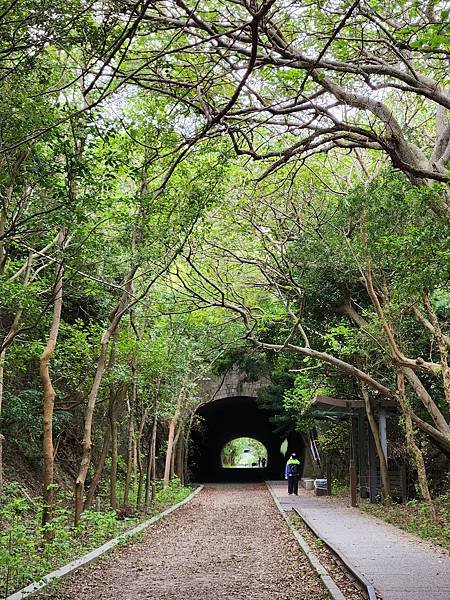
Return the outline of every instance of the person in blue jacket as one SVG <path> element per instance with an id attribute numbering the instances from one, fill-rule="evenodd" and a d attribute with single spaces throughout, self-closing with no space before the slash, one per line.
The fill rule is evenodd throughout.
<path id="1" fill-rule="evenodd" d="M 288 494 L 291 495 L 293 494 L 298 495 L 298 485 L 300 474 L 300 463 L 295 453 L 292 453 L 286 464 L 285 471 L 285 477 L 288 481 Z"/>

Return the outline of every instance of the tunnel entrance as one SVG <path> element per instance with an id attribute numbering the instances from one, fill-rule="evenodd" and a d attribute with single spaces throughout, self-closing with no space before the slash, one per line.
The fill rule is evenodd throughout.
<path id="1" fill-rule="evenodd" d="M 219 399 L 208 403 L 199 408 L 197 412 L 199 422 L 192 431 L 188 462 L 188 468 L 191 480 L 198 482 L 218 482 L 261 481 L 267 479 L 280 479 L 284 477 L 284 467 L 288 452 L 296 452 L 300 457 L 304 457 L 304 444 L 302 436 L 296 432 L 288 434 L 276 432 L 277 426 L 271 422 L 272 413 L 261 408 L 254 397 L 240 396 Z M 265 468 L 230 468 L 222 464 L 222 452 L 228 443 L 238 438 L 252 438 L 264 446 L 267 452 Z M 280 451 L 281 444 L 287 437 L 288 443 L 286 458 Z"/>
<path id="2" fill-rule="evenodd" d="M 234 469 L 247 468 L 266 468 L 268 455 L 266 447 L 256 439 L 247 437 L 238 437 L 228 442 L 221 451 L 221 466 L 224 468 Z"/>

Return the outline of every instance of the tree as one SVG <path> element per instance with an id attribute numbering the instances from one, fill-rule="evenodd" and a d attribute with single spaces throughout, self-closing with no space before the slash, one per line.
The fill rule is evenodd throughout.
<path id="1" fill-rule="evenodd" d="M 237 154 L 269 162 L 266 173 L 275 171 L 289 163 L 292 176 L 314 153 L 331 153 L 333 149 L 381 151 L 415 183 L 448 182 L 448 163 L 450 159 L 450 97 L 444 80 L 448 53 L 445 42 L 448 31 L 448 8 L 435 2 L 428 3 L 426 9 L 409 0 L 382 5 L 371 2 L 347 2 L 337 7 L 331 2 L 301 5 L 272 0 L 250 3 L 244 0 L 225 5 L 207 0 L 200 2 L 178 0 L 162 4 L 154 3 L 145 5 L 141 35 L 133 50 L 138 66 L 120 68 L 122 76 L 144 89 L 155 90 L 181 102 L 195 119 L 196 131 L 185 137 L 186 149 L 206 136 L 228 135 Z M 439 215 L 449 215 L 449 190 L 445 186 L 435 196 L 428 196 L 428 205 Z M 435 130 L 423 135 L 423 122 L 435 122 Z M 144 28 L 150 22 L 157 26 L 151 30 Z"/>
<path id="2" fill-rule="evenodd" d="M 374 400 L 381 396 L 397 400 L 402 408 L 395 382 L 397 371 L 405 375 L 419 403 L 411 418 L 445 451 L 449 451 L 447 408 L 445 404 L 446 368 L 446 353 L 435 347 L 436 358 L 422 358 L 430 354 L 430 347 L 418 340 L 415 329 L 409 326 L 412 320 L 411 301 L 422 304 L 425 291 L 427 298 L 445 288 L 448 231 L 444 228 L 435 228 L 435 219 L 422 209 L 427 201 L 423 196 L 432 192 L 415 189 L 403 178 L 387 173 L 365 187 L 361 186 L 349 193 L 345 203 L 322 204 L 321 193 L 309 190 L 307 180 L 299 179 L 297 187 L 289 186 L 286 191 L 259 188 L 258 202 L 251 196 L 240 195 L 234 204 L 232 211 L 235 227 L 231 236 L 225 232 L 226 225 L 208 229 L 201 241 L 185 258 L 192 270 L 188 278 L 178 272 L 180 281 L 190 293 L 196 306 L 222 306 L 241 316 L 249 338 L 259 349 L 279 352 L 286 351 L 317 360 L 357 379 L 370 390 Z M 344 314 L 357 326 L 360 333 L 353 333 L 341 318 Z M 434 334 L 444 336 L 442 322 Z M 425 257 L 436 256 L 431 268 Z M 408 340 L 400 349 L 397 339 Z M 228 264 L 224 269 L 224 256 Z"/>

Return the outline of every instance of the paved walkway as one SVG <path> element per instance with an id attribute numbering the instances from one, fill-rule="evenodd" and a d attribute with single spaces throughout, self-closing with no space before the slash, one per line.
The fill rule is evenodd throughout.
<path id="1" fill-rule="evenodd" d="M 310 521 L 323 539 L 329 542 L 372 583 L 384 600 L 450 600 L 450 558 L 430 544 L 380 520 L 365 514 L 357 509 L 346 507 L 332 498 L 317 497 L 299 488 L 299 497 L 288 496 L 286 482 L 273 482 L 268 483 L 284 509 L 289 509 L 294 507 Z"/>

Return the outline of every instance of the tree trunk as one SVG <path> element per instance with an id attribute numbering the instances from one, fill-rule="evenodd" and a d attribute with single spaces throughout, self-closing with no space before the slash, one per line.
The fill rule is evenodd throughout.
<path id="1" fill-rule="evenodd" d="M 437 429 L 446 436 L 450 438 L 450 427 L 442 413 L 435 403 L 417 375 L 413 370 L 408 367 L 401 367 L 401 371 L 404 375 L 433 420 Z"/>
<path id="2" fill-rule="evenodd" d="M 181 448 L 182 440 L 183 423 L 181 422 L 174 439 L 172 456 L 171 465 L 171 469 L 170 478 L 172 479 L 176 473 L 178 475 L 176 471 L 178 464 L 179 457 L 178 456 Z"/>
<path id="3" fill-rule="evenodd" d="M 177 451 L 177 443 L 178 442 L 174 441 L 173 449 L 170 464 L 170 476 L 169 480 L 170 482 L 173 478 L 175 473 L 175 462 Z"/>
<path id="4" fill-rule="evenodd" d="M 157 404 L 155 404 L 155 410 L 149 445 L 147 469 L 145 500 L 145 506 L 148 511 L 150 504 L 154 500 L 156 488 L 156 444 L 158 420 L 157 409 Z"/>
<path id="5" fill-rule="evenodd" d="M 0 417 L 2 413 L 3 402 L 4 388 L 4 372 L 6 357 L 6 348 L 2 348 L 4 349 L 0 352 Z"/>
<path id="6" fill-rule="evenodd" d="M 403 372 L 399 372 L 397 376 L 397 385 L 399 402 L 403 413 L 405 424 L 405 428 L 407 444 L 410 454 L 414 460 L 417 468 L 419 486 L 422 498 L 426 501 L 430 508 L 430 513 L 433 519 L 436 520 L 436 512 L 429 489 L 428 484 L 425 465 L 422 452 L 415 442 L 411 411 L 408 400 L 406 396 L 404 376 Z"/>
<path id="7" fill-rule="evenodd" d="M 131 482 L 134 469 L 134 456 L 135 434 L 134 415 L 136 396 L 136 383 L 133 377 L 131 396 L 129 404 L 129 418 L 127 440 L 127 467 L 123 501 L 124 505 L 128 504 L 129 500 L 129 495 Z"/>
<path id="8" fill-rule="evenodd" d="M 14 340 L 19 330 L 19 325 L 23 312 L 23 305 L 20 305 L 8 332 L 2 341 L 0 355 L 0 419 L 2 414 L 4 391 L 4 380 L 5 372 L 6 354 L 7 350 Z M 19 273 L 24 272 L 23 287 L 28 287 L 34 254 L 30 251 L 25 265 L 16 273 L 14 277 L 18 276 Z M 0 499 L 3 492 L 3 463 L 0 459 Z M 51 246 L 48 244 L 47 248 Z M 57 239 L 59 239 L 59 233 Z M 2 436 L 4 442 L 4 436 Z"/>
<path id="9" fill-rule="evenodd" d="M 447 336 L 445 336 L 441 328 L 438 318 L 429 298 L 425 293 L 424 302 L 427 309 L 434 332 L 434 336 L 436 340 L 440 356 L 440 360 L 442 371 L 442 378 L 444 393 L 447 403 L 450 408 L 450 370 L 448 362 L 448 352 L 449 342 Z"/>
<path id="10" fill-rule="evenodd" d="M 424 421 L 413 412 L 411 410 L 411 415 L 412 419 L 421 430 L 426 433 L 448 454 L 450 453 L 450 437 L 446 436 L 440 432 L 434 427 L 428 423 Z"/>
<path id="11" fill-rule="evenodd" d="M 111 429 L 109 419 L 108 423 L 105 429 L 103 443 L 102 448 L 95 470 L 90 486 L 86 495 L 86 498 L 83 509 L 86 510 L 90 509 L 93 503 L 94 497 L 104 468 L 105 462 L 109 452 L 111 437 Z"/>
<path id="12" fill-rule="evenodd" d="M 118 507 L 117 496 L 117 479 L 118 457 L 118 422 L 125 404 L 125 400 L 127 393 L 127 385 L 122 383 L 118 398 L 114 398 L 111 403 L 112 409 L 110 413 L 111 431 L 111 462 L 110 485 L 110 501 L 111 507 L 116 511 Z M 115 396 L 114 391 L 112 391 L 113 398 Z"/>
<path id="13" fill-rule="evenodd" d="M 164 475 L 163 486 L 165 488 L 169 485 L 170 479 L 173 472 L 173 457 L 174 447 L 176 443 L 175 434 L 175 430 L 181 415 L 186 392 L 185 387 L 189 376 L 186 371 L 184 378 L 183 384 L 177 399 L 176 407 L 174 417 L 170 420 L 169 424 L 167 446 Z"/>
<path id="14" fill-rule="evenodd" d="M 175 464 L 175 473 L 179 477 L 181 485 L 184 485 L 184 440 L 182 436 L 181 436 L 178 443 L 177 448 Z"/>
<path id="15" fill-rule="evenodd" d="M 106 366 L 106 361 L 110 340 L 112 336 L 116 331 L 125 312 L 128 304 L 131 282 L 137 268 L 133 268 L 126 277 L 125 282 L 124 290 L 112 317 L 110 325 L 103 334 L 100 345 L 100 353 L 92 386 L 88 397 L 88 401 L 85 414 L 84 427 L 84 431 L 82 443 L 82 456 L 78 473 L 75 485 L 75 502 L 74 525 L 78 526 L 83 509 L 84 497 L 84 487 L 90 463 L 92 446 L 92 426 L 95 407 L 98 394 Z"/>
<path id="16" fill-rule="evenodd" d="M 58 256 L 56 262 L 55 284 L 54 289 L 53 316 L 47 344 L 40 358 L 40 377 L 42 382 L 44 395 L 43 408 L 43 498 L 44 506 L 42 516 L 42 526 L 44 527 L 51 522 L 53 509 L 54 497 L 53 487 L 54 475 L 54 453 L 52 424 L 55 398 L 55 391 L 52 384 L 49 368 L 50 359 L 55 351 L 61 317 L 63 294 L 63 266 L 61 255 L 65 237 L 65 229 L 60 229 L 57 245 Z M 44 532 L 44 540 L 48 542 L 53 538 L 52 533 L 47 527 Z"/>
<path id="17" fill-rule="evenodd" d="M 137 463 L 138 479 L 138 486 L 136 504 L 136 508 L 139 509 L 141 505 L 144 480 L 144 467 L 142 457 L 142 437 L 146 422 L 149 409 L 146 407 L 143 414 L 136 439 L 136 451 L 137 455 L 136 459 Z"/>
<path id="18" fill-rule="evenodd" d="M 163 488 L 165 488 L 169 485 L 170 479 L 172 462 L 172 458 L 174 439 L 175 428 L 177 419 L 177 415 L 171 419 L 169 423 L 167 443 L 167 447 L 165 463 L 164 477 L 163 484 Z"/>
<path id="19" fill-rule="evenodd" d="M 3 388 L 4 384 L 4 370 L 6 350 L 5 348 L 0 354 L 0 418 L 2 413 Z M 3 448 L 4 436 L 0 432 L 0 500 L 3 495 Z"/>
<path id="20" fill-rule="evenodd" d="M 1 500 L 3 492 L 3 448 L 4 440 L 5 440 L 4 436 L 0 433 L 0 500 Z"/>
<path id="21" fill-rule="evenodd" d="M 110 504 L 113 510 L 117 510 L 117 496 L 116 492 L 117 476 L 117 459 L 118 461 L 117 448 L 118 443 L 117 436 L 117 421 L 114 406 L 110 417 L 111 441 L 111 461 L 110 484 Z"/>
<path id="22" fill-rule="evenodd" d="M 156 470 L 156 453 L 157 431 L 157 417 L 155 414 L 154 429 L 152 435 L 151 460 L 151 494 L 150 499 L 153 504 L 156 494 L 156 479 L 157 475 Z"/>
<path id="23" fill-rule="evenodd" d="M 432 418 L 436 426 L 433 426 L 421 419 L 411 411 L 411 416 L 414 422 L 418 425 L 420 429 L 426 433 L 442 447 L 446 452 L 450 452 L 450 437 L 449 426 L 444 416 L 435 403 L 415 372 L 407 366 L 399 367 L 408 379 L 416 394 L 419 398 L 429 414 Z M 368 323 L 353 310 L 348 310 L 344 304 L 336 310 L 339 313 L 345 313 L 360 327 L 367 327 Z M 414 311 L 419 321 L 435 336 L 435 329 L 430 321 L 425 319 L 415 307 Z M 449 345 L 448 337 L 444 336 L 443 342 Z M 442 374 L 444 378 L 446 372 L 443 364 Z"/>

